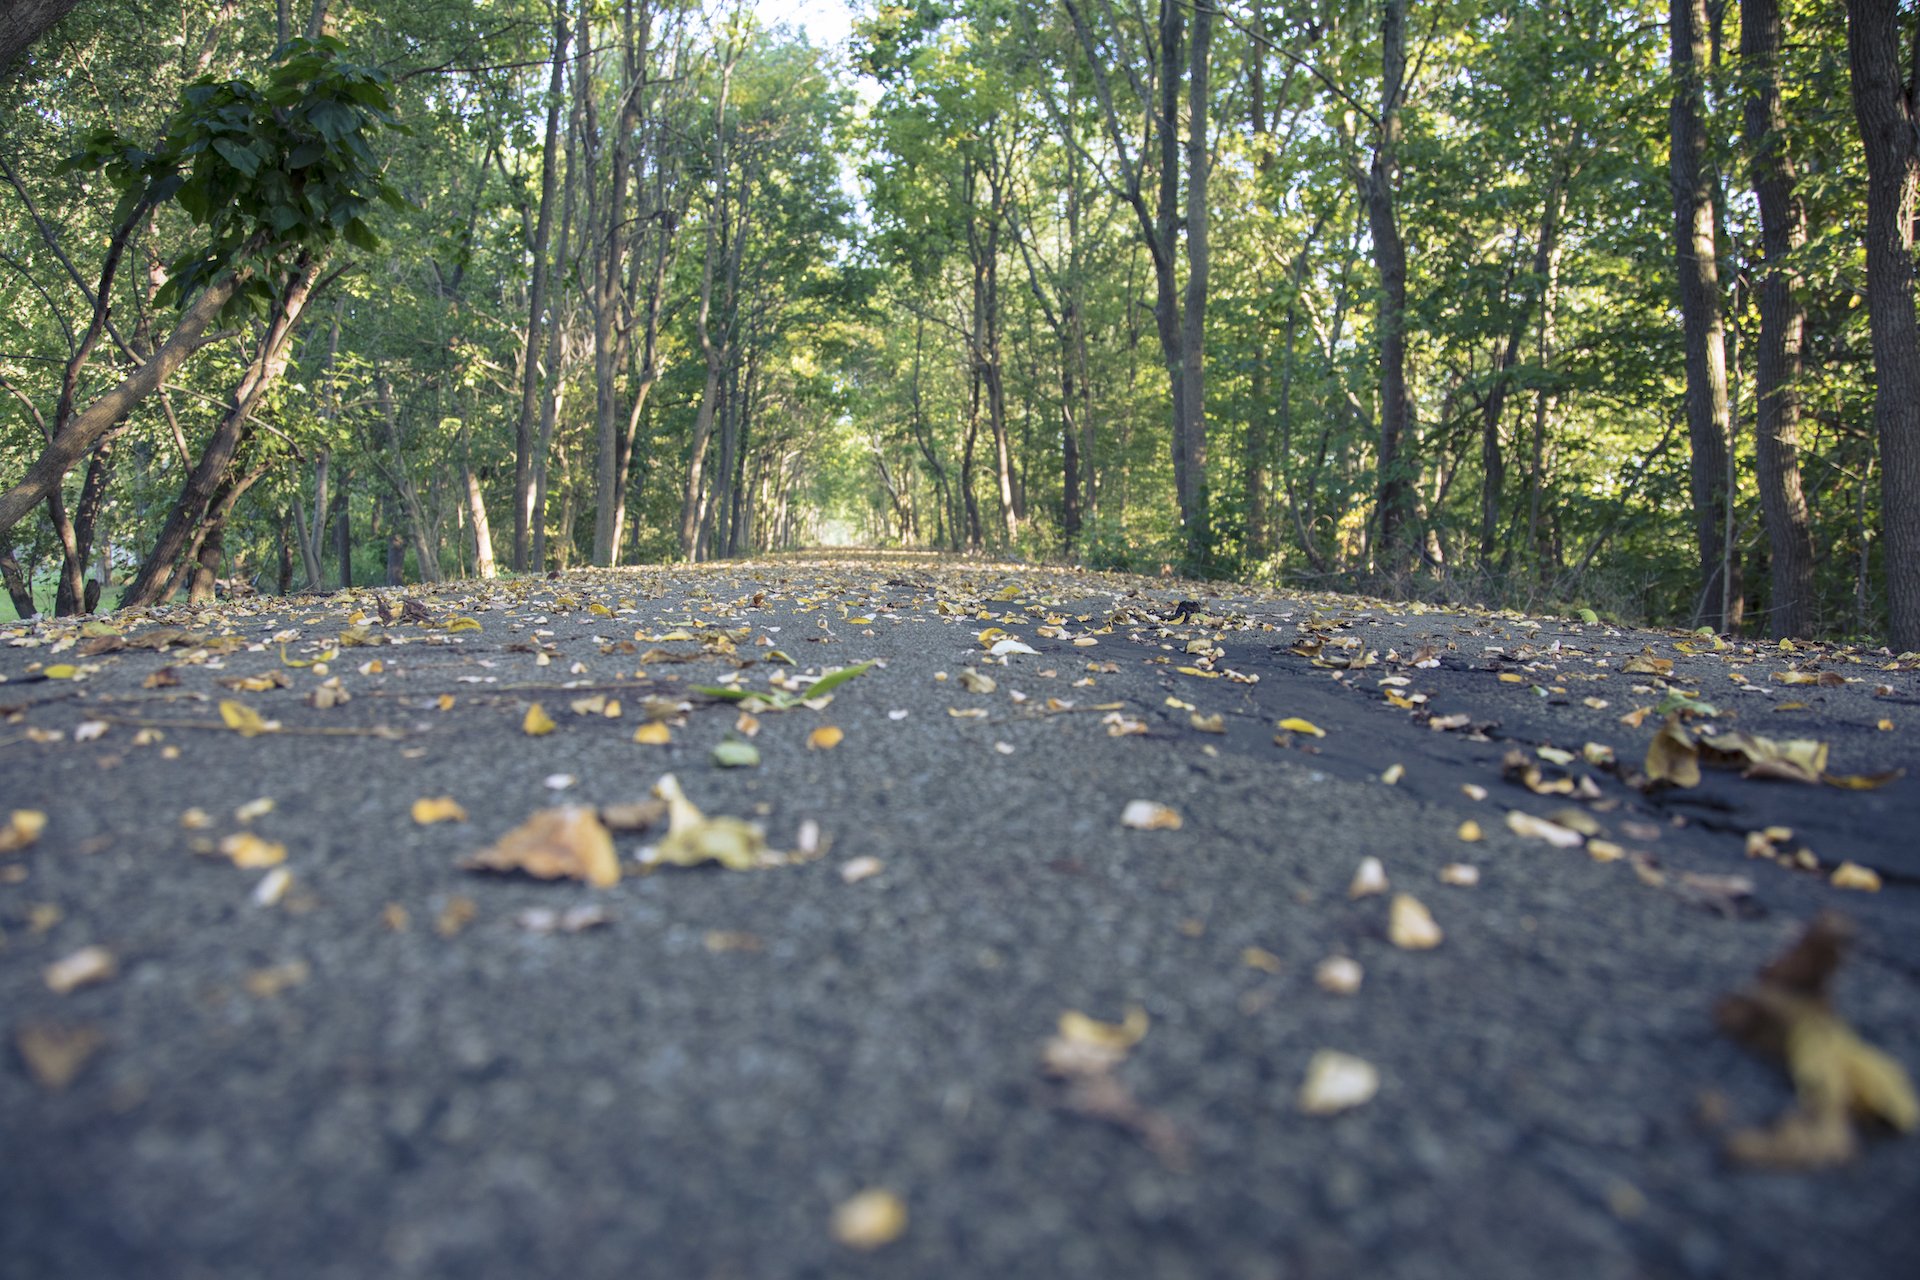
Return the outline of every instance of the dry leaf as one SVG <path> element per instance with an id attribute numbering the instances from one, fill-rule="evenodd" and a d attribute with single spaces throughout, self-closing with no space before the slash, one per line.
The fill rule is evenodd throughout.
<path id="1" fill-rule="evenodd" d="M 6 826 L 0 829 L 0 854 L 17 852 L 33 844 L 39 839 L 47 824 L 47 816 L 43 811 L 18 809 L 10 812 Z"/>
<path id="2" fill-rule="evenodd" d="M 1405 775 L 1405 769 L 1403 765 L 1397 763 L 1388 767 L 1380 776 L 1380 781 L 1387 785 L 1396 785 Z"/>
<path id="3" fill-rule="evenodd" d="M 808 736 L 806 745 L 808 750 L 830 750 L 838 746 L 844 739 L 844 732 L 839 727 L 831 725 L 822 725 L 812 730 Z"/>
<path id="4" fill-rule="evenodd" d="M 38 1084 L 51 1091 L 62 1090 L 75 1079 L 85 1065 L 104 1044 L 104 1037 L 91 1027 L 46 1023 L 29 1023 L 20 1026 L 15 1036 L 15 1045 L 19 1055 Z"/>
<path id="5" fill-rule="evenodd" d="M 236 807 L 234 818 L 242 824 L 251 822 L 272 812 L 277 805 L 272 797 L 259 797 Z"/>
<path id="6" fill-rule="evenodd" d="M 1507 813 L 1506 824 L 1511 832 L 1523 837 L 1543 840 L 1559 848 L 1579 848 L 1586 838 L 1578 832 L 1518 810 Z"/>
<path id="7" fill-rule="evenodd" d="M 517 913 L 514 921 L 521 927 L 534 933 L 576 933 L 608 925 L 612 918 L 598 905 L 586 904 L 559 911 L 549 908 L 530 908 Z"/>
<path id="8" fill-rule="evenodd" d="M 275 866 L 285 861 L 288 852 L 283 844 L 267 840 L 251 832 L 238 832 L 224 838 L 219 842 L 218 851 L 229 859 L 234 866 L 244 869 L 261 869 Z"/>
<path id="9" fill-rule="evenodd" d="M 908 1213 L 904 1202 L 891 1191 L 875 1188 L 863 1191 L 840 1204 L 832 1214 L 832 1233 L 839 1243 L 850 1248 L 865 1251 L 876 1249 L 895 1240 L 906 1230 Z"/>
<path id="10" fill-rule="evenodd" d="M 591 808 L 568 806 L 539 811 L 488 848 L 461 862 L 465 869 L 506 873 L 519 872 L 541 879 L 574 878 L 604 888 L 619 882 L 620 866 L 609 831 Z"/>
<path id="11" fill-rule="evenodd" d="M 1699 753 L 1697 745 L 1677 714 L 1668 717 L 1649 745 L 1643 767 L 1649 780 L 1686 788 L 1696 787 L 1700 784 Z"/>
<path id="12" fill-rule="evenodd" d="M 871 856 L 862 856 L 850 860 L 840 866 L 839 873 L 844 882 L 851 885 L 880 874 L 885 867 L 881 859 Z"/>
<path id="13" fill-rule="evenodd" d="M 1349 886 L 1348 896 L 1353 899 L 1387 892 L 1389 885 L 1383 864 L 1379 858 L 1370 856 L 1362 859 Z"/>
<path id="14" fill-rule="evenodd" d="M 1322 990 L 1332 994 L 1347 996 L 1355 994 L 1363 983 L 1364 971 L 1358 962 L 1344 956 L 1332 956 L 1321 961 L 1315 970 L 1315 982 Z"/>
<path id="15" fill-rule="evenodd" d="M 469 896 L 457 895 L 448 900 L 436 917 L 436 931 L 442 938 L 452 938 L 461 932 L 477 915 L 477 904 Z"/>
<path id="16" fill-rule="evenodd" d="M 294 960 L 280 964 L 250 971 L 243 980 L 243 984 L 249 993 L 257 998 L 266 999 L 275 997 L 283 991 L 306 982 L 310 976 L 310 966 L 303 960 Z"/>
<path id="17" fill-rule="evenodd" d="M 1128 1007 L 1123 1023 L 1102 1022 L 1076 1010 L 1068 1010 L 1059 1017 L 1057 1034 L 1043 1045 L 1043 1062 L 1048 1072 L 1056 1076 L 1073 1077 L 1104 1073 L 1117 1066 L 1146 1034 L 1150 1024 L 1145 1010 L 1137 1005 Z"/>
<path id="18" fill-rule="evenodd" d="M 1137 799 L 1129 802 L 1124 808 L 1121 820 L 1123 826 L 1140 830 L 1176 830 L 1182 827 L 1182 819 L 1179 813 L 1167 806 L 1150 800 Z"/>
<path id="19" fill-rule="evenodd" d="M 663 720 L 653 720 L 642 724 L 631 737 L 633 742 L 645 745 L 667 745 L 671 740 L 671 730 Z"/>
<path id="20" fill-rule="evenodd" d="M 1326 1049 L 1316 1051 L 1309 1063 L 1306 1076 L 1298 1094 L 1297 1103 L 1300 1110 L 1309 1114 L 1332 1114 L 1362 1105 L 1375 1097 L 1380 1084 L 1378 1072 L 1368 1061 L 1353 1055 Z"/>
<path id="21" fill-rule="evenodd" d="M 1443 883 L 1460 887 L 1472 887 L 1478 885 L 1480 878 L 1480 870 L 1471 864 L 1452 863 L 1443 867 L 1438 874 Z"/>
<path id="22" fill-rule="evenodd" d="M 732 870 L 746 870 L 768 865 L 773 861 L 760 828 L 732 817 L 709 818 L 687 799 L 674 774 L 661 777 L 654 790 L 668 805 L 669 831 L 655 851 L 655 860 L 684 867 L 712 861 Z"/>
<path id="23" fill-rule="evenodd" d="M 224 723 L 245 738 L 279 730 L 280 722 L 263 719 L 257 711 L 242 703 L 231 700 L 224 700 L 219 703 L 219 711 Z"/>
<path id="24" fill-rule="evenodd" d="M 990 694 L 996 690 L 996 682 L 991 678 L 970 667 L 966 667 L 960 673 L 958 678 L 960 685 L 969 692 L 980 694 Z"/>
<path id="25" fill-rule="evenodd" d="M 1817 1168 L 1839 1163 L 1853 1156 L 1856 1144 L 1851 1119 L 1877 1119 L 1904 1133 L 1920 1125 L 1920 1103 L 1904 1068 L 1894 1059 L 1864 1042 L 1832 1009 L 1827 998 L 1832 978 L 1852 934 L 1845 922 L 1830 913 L 1818 917 L 1790 949 L 1763 969 L 1756 982 L 1722 1001 L 1714 1012 L 1721 1029 L 1759 1052 L 1784 1058 L 1796 1089 L 1796 1106 L 1770 1129 L 1738 1132 L 1729 1141 L 1730 1154 L 1745 1162 L 1780 1168 Z"/>
<path id="26" fill-rule="evenodd" d="M 416 824 L 425 825 L 449 821 L 464 822 L 468 820 L 468 814 L 461 805 L 450 796 L 416 799 L 411 806 L 411 817 Z"/>
<path id="27" fill-rule="evenodd" d="M 1845 860 L 1831 873 L 1830 882 L 1836 888 L 1873 892 L 1879 892 L 1882 887 L 1881 877 L 1873 869 Z"/>
<path id="28" fill-rule="evenodd" d="M 1462 822 L 1456 830 L 1457 838 L 1464 842 L 1480 842 L 1484 837 L 1484 833 L 1480 825 L 1477 821 L 1469 819 Z"/>
<path id="29" fill-rule="evenodd" d="M 1410 894 L 1395 894 L 1390 906 L 1389 939 L 1396 947 L 1407 950 L 1423 950 L 1435 948 L 1443 941 L 1444 934 L 1426 907 Z"/>
<path id="30" fill-rule="evenodd" d="M 1197 731 L 1213 734 L 1226 734 L 1226 729 L 1224 714 L 1202 714 L 1197 711 L 1189 714 L 1190 727 Z"/>
<path id="31" fill-rule="evenodd" d="M 550 733 L 557 727 L 555 721 L 550 717 L 541 704 L 533 703 L 527 709 L 521 726 L 523 733 L 529 736 L 542 736 Z"/>
<path id="32" fill-rule="evenodd" d="M 1317 738 L 1326 737 L 1325 731 L 1311 722 L 1297 717 L 1289 717 L 1277 721 L 1277 727 L 1291 733 L 1298 733 Z"/>
<path id="33" fill-rule="evenodd" d="M 80 949 L 46 967 L 43 972 L 43 978 L 48 988 L 57 994 L 65 995 L 81 987 L 108 980 L 117 973 L 117 964 L 114 955 L 103 946 L 91 945 Z"/>

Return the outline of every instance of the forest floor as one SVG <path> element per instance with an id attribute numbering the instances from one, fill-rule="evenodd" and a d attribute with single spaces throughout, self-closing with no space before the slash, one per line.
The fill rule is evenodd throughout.
<path id="1" fill-rule="evenodd" d="M 1920 660 L 1869 650 L 1734 644 L 1678 633 L 902 555 L 630 569 L 0 627 L 0 1272 L 10 1277 L 1403 1277 L 1911 1276 L 1920 1248 L 1920 1139 L 1845 1116 L 1846 1093 L 1908 1122 L 1895 1062 L 1920 1067 Z M 1822 931 L 1764 984 L 1756 976 L 1831 908 L 1856 936 L 1833 977 Z M 1734 1015 L 1793 1045 L 1803 1087 L 1715 1024 Z"/>

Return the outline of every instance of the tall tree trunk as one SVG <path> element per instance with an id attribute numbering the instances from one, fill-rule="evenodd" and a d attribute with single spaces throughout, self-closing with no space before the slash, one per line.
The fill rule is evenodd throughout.
<path id="1" fill-rule="evenodd" d="M 80 494 L 72 518 L 73 563 L 63 573 L 56 610 L 61 615 L 93 611 L 85 603 L 86 591 L 81 579 L 86 563 L 90 560 L 99 516 L 104 507 L 114 462 L 116 439 L 125 429 L 124 423 L 101 439 L 90 458 Z"/>
<path id="2" fill-rule="evenodd" d="M 79 0 L 10 0 L 0 11 L 0 72 L 4 72 L 29 46 L 75 7 Z"/>
<path id="3" fill-rule="evenodd" d="M 1412 412 L 1407 379 L 1407 279 L 1406 248 L 1397 213 L 1398 159 L 1407 66 L 1405 29 L 1407 0 L 1386 0 L 1382 22 L 1383 73 L 1379 129 L 1368 168 L 1359 175 L 1380 283 L 1377 316 L 1380 369 L 1378 476 L 1378 569 L 1393 575 L 1405 570 L 1409 554 L 1405 526 L 1412 512 L 1412 462 L 1401 455 L 1411 434 Z"/>
<path id="4" fill-rule="evenodd" d="M 226 411 L 182 489 L 150 553 L 120 601 L 124 607 L 142 607 L 160 603 L 162 587 L 174 579 L 173 570 L 195 529 L 204 519 L 222 476 L 251 430 L 251 415 L 264 391 L 284 372 L 290 353 L 291 337 L 311 295 L 324 262 L 310 259 L 299 265 L 274 309 L 254 357 L 229 400 Z"/>
<path id="5" fill-rule="evenodd" d="M 1727 385 L 1725 333 L 1719 282 L 1715 232 L 1717 213 L 1705 126 L 1704 83 L 1710 63 L 1706 0 L 1670 0 L 1671 71 L 1673 90 L 1670 118 L 1670 169 L 1676 221 L 1675 250 L 1685 347 L 1687 417 L 1691 450 L 1690 472 L 1699 568 L 1695 622 L 1719 630 L 1728 625 L 1725 532 L 1729 504 L 1728 467 L 1731 418 Z"/>
<path id="6" fill-rule="evenodd" d="M 598 203 L 598 219 L 591 218 L 596 272 L 593 299 L 596 412 L 595 519 L 591 563 L 602 566 L 615 563 L 615 493 L 618 471 L 619 420 L 616 377 L 622 363 L 622 330 L 618 323 L 627 225 L 628 149 L 639 91 L 633 41 L 632 5 L 624 7 L 623 93 L 614 124 L 610 161 L 611 189 L 603 203 L 590 199 L 590 210 Z M 594 102 L 588 98 L 589 136 L 593 135 Z"/>
<path id="7" fill-rule="evenodd" d="M 405 457 L 400 419 L 390 380 L 382 371 L 375 376 L 376 391 L 380 412 L 386 427 L 392 464 L 391 469 L 381 467 L 401 501 L 406 530 L 414 545 L 419 579 L 424 582 L 438 582 L 442 577 L 433 522 L 420 498 Z"/>
<path id="8" fill-rule="evenodd" d="M 1899 0 L 1848 0 L 1848 36 L 1853 102 L 1868 170 L 1866 253 L 1868 308 L 1876 388 L 1874 415 L 1881 467 L 1881 508 L 1891 644 L 1896 651 L 1920 650 L 1920 324 L 1915 310 L 1914 215 L 1920 164 L 1913 142 L 1920 118 L 1915 101 L 1920 75 L 1902 68 L 1904 36 Z M 1914 44 L 1907 55 L 1920 60 L 1920 44 Z"/>
<path id="9" fill-rule="evenodd" d="M 1187 268 L 1182 317 L 1180 394 L 1183 400 L 1180 423 L 1189 492 L 1181 513 L 1186 527 L 1187 557 L 1191 568 L 1206 573 L 1212 566 L 1211 500 L 1207 472 L 1208 453 L 1205 408 L 1204 320 L 1208 301 L 1210 253 L 1208 198 L 1209 172 L 1207 121 L 1210 104 L 1210 52 L 1215 0 L 1195 0 L 1188 60 L 1188 134 L 1186 145 L 1185 249 Z"/>
<path id="10" fill-rule="evenodd" d="M 538 357 L 542 326 L 548 304 L 550 269 L 548 254 L 559 164 L 559 134 L 569 29 L 564 0 L 554 0 L 553 48 L 542 159 L 540 200 L 532 247 L 532 269 L 528 318 L 525 330 L 520 409 L 517 421 L 514 478 L 514 522 L 511 566 L 516 573 L 527 572 L 534 493 L 534 448 L 537 441 L 541 363 Z M 555 378 L 558 372 L 548 367 L 546 377 Z"/>
<path id="11" fill-rule="evenodd" d="M 344 590 L 353 587 L 352 556 L 352 535 L 350 515 L 349 485 L 351 473 L 344 470 L 340 475 L 338 487 L 334 500 L 334 507 L 337 513 L 333 518 L 339 585 Z"/>
<path id="12" fill-rule="evenodd" d="M 1755 363 L 1757 407 L 1756 474 L 1769 541 L 1771 576 L 1771 634 L 1776 638 L 1809 636 L 1815 631 L 1813 547 L 1798 455 L 1800 393 L 1806 316 L 1797 294 L 1801 280 L 1785 260 L 1806 243 L 1806 216 L 1797 194 L 1794 164 L 1785 149 L 1787 126 L 1781 84 L 1782 23 L 1779 0 L 1741 0 L 1741 53 L 1750 85 L 1745 107 L 1745 136 L 1761 220 L 1762 270 L 1758 294 L 1760 328 Z"/>
<path id="13" fill-rule="evenodd" d="M 573 350 L 557 304 L 555 322 L 547 327 L 547 386 L 542 405 L 539 437 L 535 449 L 533 467 L 533 495 L 530 518 L 532 530 L 529 572 L 545 572 L 547 561 L 546 509 L 553 438 L 565 394 L 566 372 Z M 573 76 L 574 92 L 569 114 L 559 245 L 555 260 L 564 275 L 571 260 L 571 236 L 575 221 L 585 125 L 585 102 L 592 92 L 590 59 L 576 56 Z M 577 18 L 576 49 L 589 48 L 587 14 L 584 4 Z"/>

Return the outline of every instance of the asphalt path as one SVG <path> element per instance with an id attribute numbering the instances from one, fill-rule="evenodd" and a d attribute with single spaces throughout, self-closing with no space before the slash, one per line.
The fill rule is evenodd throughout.
<path id="1" fill-rule="evenodd" d="M 1728 1155 L 1731 1134 L 1771 1124 L 1794 1103 L 1787 1072 L 1716 1031 L 1713 1009 L 1830 908 L 1857 930 L 1832 999 L 1863 1039 L 1920 1068 L 1920 661 L 1866 648 L 1775 646 L 1585 623 L 901 555 L 803 558 L 310 597 L 0 628 L 0 821 L 12 820 L 0 851 L 0 1277 L 1359 1277 L 1912 1277 L 1920 1263 L 1920 1140 L 1866 1131 L 1855 1159 L 1817 1172 L 1751 1169 Z M 573 805 L 622 816 L 671 774 L 699 810 L 759 824 L 776 866 L 665 866 L 666 828 L 619 817 L 617 884 L 475 872 L 460 865 L 542 810 Z M 1826 773 L 1870 789 L 1705 771 L 1699 786 L 1648 786 L 1641 774 L 1665 707 L 1691 706 L 1694 729 L 1826 742 Z M 1322 1049 L 1371 1063 L 1378 1092 L 1332 1115 L 1302 1108 L 1302 1082 Z M 1389 902 L 1403 892 L 1424 904 L 1445 938 L 1426 950 L 1394 945 Z M 1564 848 L 1509 829 L 1512 811 L 1586 827 Z M 905 1212 L 851 1227 L 834 1212 L 865 1190 Z M 1328 992 L 1317 974 L 1329 956 L 1359 964 L 1358 991 Z M 1166 807 L 1180 824 L 1143 830 L 1122 820 L 1135 800 Z M 812 707 L 798 701 L 819 675 L 871 661 Z M 1389 892 L 1351 896 L 1364 858 L 1379 858 Z M 445 796 L 465 820 L 416 822 L 414 803 Z M 722 742 L 750 744 L 758 764 L 720 767 Z M 729 685 L 760 692 L 757 708 L 701 692 Z"/>

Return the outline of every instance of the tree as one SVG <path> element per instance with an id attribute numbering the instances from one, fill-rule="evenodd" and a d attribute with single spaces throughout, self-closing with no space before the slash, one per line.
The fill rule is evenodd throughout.
<path id="1" fill-rule="evenodd" d="M 1920 162 L 1912 140 L 1920 121 L 1904 48 L 1914 37 L 1903 33 L 1899 0 L 1848 0 L 1848 43 L 1853 102 L 1867 167 L 1866 278 L 1874 373 L 1874 422 L 1880 452 L 1885 575 L 1887 580 L 1890 642 L 1898 650 L 1920 650 L 1920 319 L 1916 319 L 1913 221 Z"/>
<path id="2" fill-rule="evenodd" d="M 76 6 L 79 0 L 11 0 L 4 8 L 0 8 L 0 72 L 5 72 L 21 54 Z"/>

